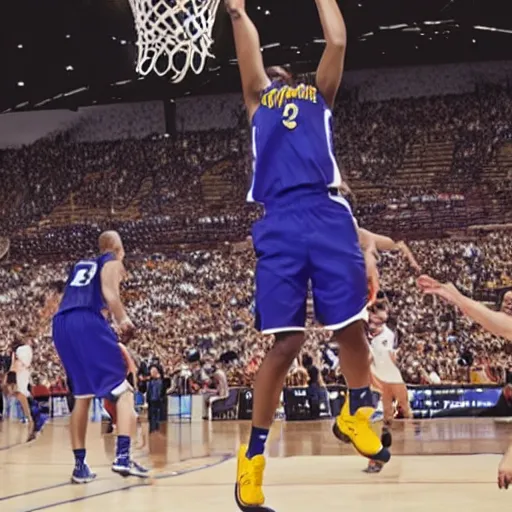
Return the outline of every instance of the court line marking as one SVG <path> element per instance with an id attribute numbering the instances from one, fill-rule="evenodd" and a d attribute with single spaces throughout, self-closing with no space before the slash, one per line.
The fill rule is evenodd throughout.
<path id="1" fill-rule="evenodd" d="M 77 497 L 48 504 L 43 505 L 35 508 L 22 509 L 22 512 L 34 512 L 72 503 L 83 501 L 93 498 L 115 493 L 133 488 L 144 487 L 150 485 L 147 481 L 122 486 L 114 489 L 110 489 L 85 496 Z M 219 454 L 220 460 L 213 462 L 204 464 L 198 467 L 179 471 L 174 471 L 158 475 L 152 478 L 156 480 L 162 480 L 177 477 L 211 468 L 223 464 L 235 456 L 231 454 Z M 4 501 L 51 490 L 67 486 L 74 486 L 73 484 L 69 482 L 56 484 L 32 490 L 1 498 L 0 501 Z M 197 459 L 204 458 L 207 456 L 200 456 L 177 462 L 176 464 L 183 463 Z M 106 478 L 94 480 L 98 481 L 113 480 Z"/>
<path id="2" fill-rule="evenodd" d="M 10 445 L 2 446 L 0 447 L 0 451 L 5 451 L 13 448 L 17 446 L 19 446 L 24 444 L 26 443 L 18 442 Z"/>
<path id="3" fill-rule="evenodd" d="M 345 486 L 357 485 L 360 486 L 385 485 L 473 485 L 483 485 L 496 484 L 496 480 L 482 481 L 401 481 L 388 476 L 388 479 L 384 479 L 372 481 L 370 480 L 364 482 L 360 480 L 354 481 L 311 483 L 265 483 L 264 488 L 279 487 L 322 487 Z M 201 487 L 227 487 L 234 486 L 234 483 L 200 483 Z M 187 488 L 193 487 L 197 488 L 199 484 L 197 483 L 186 484 L 180 483 L 180 487 Z M 168 488 L 176 488 L 169 484 Z"/>

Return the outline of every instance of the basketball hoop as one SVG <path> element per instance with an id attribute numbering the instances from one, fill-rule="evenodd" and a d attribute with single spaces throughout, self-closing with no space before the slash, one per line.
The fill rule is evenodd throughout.
<path id="1" fill-rule="evenodd" d="M 204 69 L 207 57 L 214 57 L 210 50 L 213 43 L 212 34 L 214 23 L 220 0 L 129 0 L 134 17 L 137 34 L 138 58 L 136 70 L 141 75 L 146 76 L 152 71 L 162 77 L 172 72 L 171 81 L 175 83 L 182 81 L 190 68 L 196 74 L 200 74 Z"/>

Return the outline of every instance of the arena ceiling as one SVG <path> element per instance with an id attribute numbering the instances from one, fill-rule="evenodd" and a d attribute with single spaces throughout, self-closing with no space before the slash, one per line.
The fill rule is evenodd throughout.
<path id="1" fill-rule="evenodd" d="M 192 76 L 179 85 L 171 85 L 168 80 L 152 77 L 141 79 L 135 73 L 135 31 L 127 0 L 17 0 L 3 3 L 0 19 L 0 49 L 2 53 L 2 67 L 0 73 L 0 112 L 44 108 L 73 108 L 100 103 L 170 98 L 191 94 L 233 91 L 240 88 L 229 22 L 222 11 L 219 15 L 215 29 L 216 42 L 214 49 L 217 58 L 209 61 L 207 69 L 200 77 Z M 340 0 L 349 31 L 347 69 L 353 69 L 484 60 L 512 59 L 512 9 L 508 0 Z M 247 0 L 248 10 L 260 30 L 265 63 L 270 65 L 291 63 L 295 70 L 302 72 L 314 70 L 323 46 L 317 42 L 322 37 L 314 0 Z"/>

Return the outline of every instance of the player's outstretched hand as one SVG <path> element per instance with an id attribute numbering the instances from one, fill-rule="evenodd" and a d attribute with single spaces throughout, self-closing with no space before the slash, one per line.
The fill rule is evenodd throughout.
<path id="1" fill-rule="evenodd" d="M 417 284 L 421 290 L 425 293 L 434 293 L 437 289 L 441 288 L 442 284 L 438 281 L 431 277 L 427 275 L 421 275 L 417 280 Z"/>
<path id="2" fill-rule="evenodd" d="M 126 344 L 134 337 L 135 331 L 135 327 L 133 323 L 127 318 L 121 322 L 118 327 L 119 333 L 119 339 L 121 343 Z"/>
<path id="3" fill-rule="evenodd" d="M 502 459 L 499 465 L 498 470 L 498 477 L 497 481 L 499 489 L 507 489 L 512 482 L 512 447 L 510 447 L 505 454 Z"/>
<path id="4" fill-rule="evenodd" d="M 424 294 L 436 295 L 447 301 L 451 303 L 455 303 L 460 294 L 456 287 L 451 283 L 443 284 L 431 277 L 426 275 L 421 275 L 417 280 L 417 284 Z"/>

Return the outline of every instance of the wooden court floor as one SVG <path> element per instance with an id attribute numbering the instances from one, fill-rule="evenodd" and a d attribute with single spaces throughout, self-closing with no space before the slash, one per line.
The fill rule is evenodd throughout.
<path id="1" fill-rule="evenodd" d="M 349 512 L 376 510 L 380 512 L 414 512 L 451 511 L 480 512 L 509 509 L 512 498 L 512 491 L 499 491 L 495 483 L 498 463 L 510 437 L 512 425 L 497 424 L 491 419 L 446 419 L 400 424 L 395 429 L 392 460 L 380 475 L 369 475 L 363 472 L 366 462 L 331 436 L 331 422 L 276 423 L 268 445 L 269 456 L 265 478 L 267 504 L 279 512 L 308 512 L 314 507 L 319 511 L 337 509 Z M 88 439 L 88 462 L 99 475 L 95 482 L 81 487 L 68 483 L 73 461 L 69 447 L 67 419 L 50 422 L 39 439 L 25 445 L 26 427 L 15 422 L 0 422 L 0 512 L 13 512 L 46 510 L 112 512 L 172 511 L 177 512 L 233 512 L 237 510 L 233 500 L 234 454 L 241 439 L 246 440 L 250 424 L 243 422 L 228 422 L 177 424 L 170 423 L 136 452 L 138 461 L 154 468 L 154 482 L 143 485 L 135 479 L 124 479 L 112 473 L 109 466 L 114 447 L 114 437 L 102 436 L 99 424 L 90 424 Z"/>

